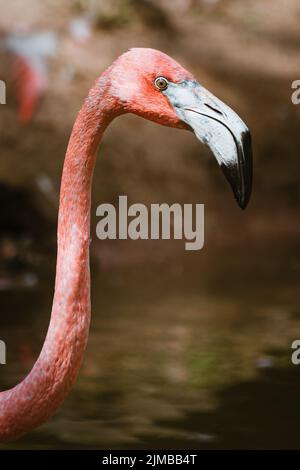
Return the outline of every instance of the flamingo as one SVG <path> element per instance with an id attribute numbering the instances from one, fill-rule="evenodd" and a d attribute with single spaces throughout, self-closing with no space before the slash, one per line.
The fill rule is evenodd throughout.
<path id="1" fill-rule="evenodd" d="M 198 139 L 210 147 L 230 184 L 240 207 L 244 210 L 249 200 L 251 191 L 252 157 L 250 134 L 246 125 L 233 111 L 197 82 L 193 75 L 167 55 L 157 50 L 145 48 L 134 48 L 124 53 L 96 80 L 83 105 L 74 124 L 65 158 L 62 176 L 58 219 L 57 258 L 55 289 L 50 324 L 41 352 L 32 369 L 25 379 L 13 388 L 0 393 L 0 441 L 5 442 L 13 440 L 27 433 L 50 418 L 68 394 L 73 385 L 80 367 L 87 342 L 90 322 L 90 279 L 89 258 L 91 189 L 97 149 L 105 129 L 114 118 L 125 113 L 131 113 L 169 127 L 193 130 Z"/>
<path id="2" fill-rule="evenodd" d="M 12 66 L 12 77 L 16 84 L 16 88 L 18 104 L 18 113 L 19 121 L 23 124 L 29 123 L 35 113 L 38 103 L 48 87 L 48 73 L 47 62 L 48 58 L 54 56 L 57 48 L 58 42 L 54 33 L 46 31 L 36 33 L 14 33 L 7 36 L 4 41 L 5 47 L 13 55 Z"/>

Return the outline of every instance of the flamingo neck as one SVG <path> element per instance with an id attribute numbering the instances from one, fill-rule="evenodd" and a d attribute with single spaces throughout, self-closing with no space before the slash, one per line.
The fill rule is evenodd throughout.
<path id="1" fill-rule="evenodd" d="M 73 384 L 80 366 L 87 341 L 90 321 L 90 282 L 89 259 L 91 188 L 96 152 L 105 128 L 120 111 L 116 101 L 109 93 L 109 81 L 107 71 L 98 80 L 90 92 L 75 122 L 65 158 L 61 186 L 59 215 L 58 220 L 58 247 L 55 290 L 50 323 L 45 341 L 41 353 L 28 376 L 14 388 L 0 393 L 0 442 L 12 440 L 26 433 L 45 421 L 51 416 L 67 395 Z"/>

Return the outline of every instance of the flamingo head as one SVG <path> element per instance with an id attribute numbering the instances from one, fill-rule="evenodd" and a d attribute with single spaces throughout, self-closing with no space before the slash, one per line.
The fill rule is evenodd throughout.
<path id="1" fill-rule="evenodd" d="M 135 48 L 120 56 L 110 69 L 110 90 L 117 100 L 123 112 L 130 112 L 163 125 L 183 129 L 188 129 L 193 131 L 198 139 L 210 148 L 231 186 L 239 206 L 243 209 L 247 206 L 251 194 L 252 178 L 252 159 L 251 138 L 249 130 L 246 125 L 234 111 L 197 82 L 193 75 L 166 54 L 153 49 Z"/>

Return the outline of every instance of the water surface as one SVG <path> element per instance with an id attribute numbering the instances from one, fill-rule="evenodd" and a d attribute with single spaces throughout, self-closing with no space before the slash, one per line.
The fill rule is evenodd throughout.
<path id="1" fill-rule="evenodd" d="M 1 448 L 22 449 L 87 449 L 188 448 L 192 449 L 239 448 L 300 448 L 299 426 L 300 422 L 300 368 L 291 364 L 291 341 L 300 336 L 299 282 L 300 254 L 295 247 L 286 244 L 279 249 L 270 242 L 258 247 L 244 248 L 226 248 L 170 257 L 153 265 L 147 264 L 101 270 L 93 266 L 93 311 L 90 338 L 79 378 L 72 392 L 53 419 L 29 435 Z M 1 335 L 7 342 L 7 366 L 1 366 L 1 388 L 11 387 L 26 375 L 39 352 L 49 320 L 53 281 L 53 275 L 43 279 L 36 289 L 23 289 L 1 292 Z"/>

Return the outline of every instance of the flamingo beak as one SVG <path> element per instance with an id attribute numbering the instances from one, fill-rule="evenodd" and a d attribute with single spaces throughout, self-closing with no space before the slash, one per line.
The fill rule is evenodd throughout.
<path id="1" fill-rule="evenodd" d="M 179 118 L 193 130 L 197 138 L 211 149 L 216 159 L 223 171 L 232 189 L 237 202 L 241 209 L 245 209 L 249 201 L 252 187 L 252 157 L 251 136 L 249 130 L 246 125 L 235 112 L 203 87 L 195 81 L 185 81 L 178 84 L 170 83 L 167 89 L 163 92 L 174 108 Z"/>

